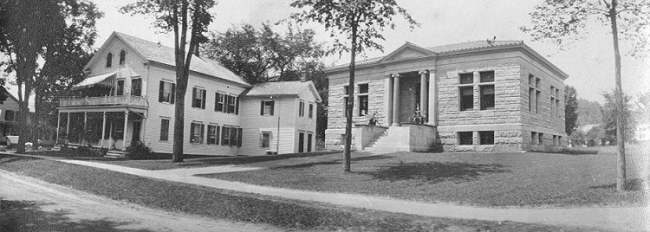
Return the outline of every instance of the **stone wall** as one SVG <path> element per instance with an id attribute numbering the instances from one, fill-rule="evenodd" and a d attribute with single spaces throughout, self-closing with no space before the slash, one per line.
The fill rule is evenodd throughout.
<path id="1" fill-rule="evenodd" d="M 386 120 L 383 108 L 384 82 L 382 78 L 370 80 L 365 80 L 357 83 L 355 90 L 353 114 L 353 124 L 368 124 L 368 118 L 364 116 L 359 116 L 359 103 L 358 96 L 359 91 L 358 84 L 369 84 L 368 96 L 369 100 L 368 110 L 370 115 L 375 112 L 380 124 L 384 126 L 388 126 Z M 328 121 L 328 128 L 333 129 L 345 128 L 346 119 L 344 114 L 345 110 L 344 99 L 345 94 L 344 87 L 348 85 L 346 81 L 346 84 L 330 84 L 329 89 Z"/>

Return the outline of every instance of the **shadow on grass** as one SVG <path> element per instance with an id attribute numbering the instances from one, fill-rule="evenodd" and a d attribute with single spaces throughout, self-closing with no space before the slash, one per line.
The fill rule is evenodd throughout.
<path id="1" fill-rule="evenodd" d="M 315 166 L 326 165 L 339 165 L 343 163 L 343 158 L 340 158 L 340 159 L 324 161 L 320 162 L 316 161 L 311 163 L 305 163 L 294 165 L 290 165 L 278 167 L 275 168 L 280 169 L 290 169 L 307 168 Z M 377 155 L 379 156 L 371 156 L 363 157 L 351 158 L 351 162 L 359 161 L 378 160 L 394 158 L 395 157 L 391 157 L 382 155 Z"/>
<path id="2" fill-rule="evenodd" d="M 639 178 L 634 178 L 636 179 L 630 179 L 626 181 L 626 190 L 631 191 L 637 191 L 645 189 L 643 185 L 644 181 L 643 180 Z M 616 188 L 616 183 L 612 184 L 606 185 L 592 186 L 591 185 L 590 189 L 608 189 L 615 190 Z"/>
<path id="3" fill-rule="evenodd" d="M 125 225 L 129 223 L 122 223 L 114 222 L 102 219 L 100 220 L 82 220 L 78 222 L 73 221 L 66 216 L 70 213 L 66 211 L 46 212 L 40 209 L 46 204 L 30 201 L 12 201 L 0 200 L 0 231 L 60 231 L 83 232 L 89 231 L 126 232 L 147 232 L 150 230 L 135 230 L 116 228 Z"/>
<path id="4" fill-rule="evenodd" d="M 356 173 L 369 175 L 376 179 L 392 181 L 411 180 L 415 179 L 425 181 L 429 183 L 437 183 L 445 181 L 464 182 L 476 180 L 480 176 L 490 174 L 512 172 L 499 164 L 474 164 L 459 162 L 449 162 L 445 163 L 437 162 L 430 163 L 402 163 L 392 166 L 385 166 L 376 171 L 368 172 L 358 172 Z"/>

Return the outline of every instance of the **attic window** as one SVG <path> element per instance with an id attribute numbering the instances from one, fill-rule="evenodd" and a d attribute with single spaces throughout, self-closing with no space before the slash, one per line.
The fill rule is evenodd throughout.
<path id="1" fill-rule="evenodd" d="M 125 50 L 121 50 L 119 60 L 119 65 L 124 65 L 125 63 L 126 54 Z"/>
<path id="2" fill-rule="evenodd" d="M 112 66 L 112 60 L 113 56 L 112 53 L 108 53 L 106 59 L 106 67 L 109 68 Z"/>

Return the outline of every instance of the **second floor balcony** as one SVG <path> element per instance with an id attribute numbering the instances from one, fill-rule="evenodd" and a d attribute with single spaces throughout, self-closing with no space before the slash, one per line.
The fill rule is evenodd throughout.
<path id="1" fill-rule="evenodd" d="M 59 106 L 62 107 L 72 107 L 95 106 L 130 106 L 148 108 L 148 103 L 146 98 L 141 96 L 127 95 L 120 95 L 118 96 L 87 97 L 65 98 L 60 99 Z"/>

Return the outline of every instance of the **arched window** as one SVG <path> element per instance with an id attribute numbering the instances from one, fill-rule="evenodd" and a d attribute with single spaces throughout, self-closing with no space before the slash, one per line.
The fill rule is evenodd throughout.
<path id="1" fill-rule="evenodd" d="M 119 59 L 119 63 L 120 65 L 124 65 L 126 56 L 126 54 L 125 50 L 121 50 Z"/>
<path id="2" fill-rule="evenodd" d="M 111 67 L 112 65 L 112 57 L 113 57 L 112 53 L 108 53 L 106 59 L 106 67 Z"/>

